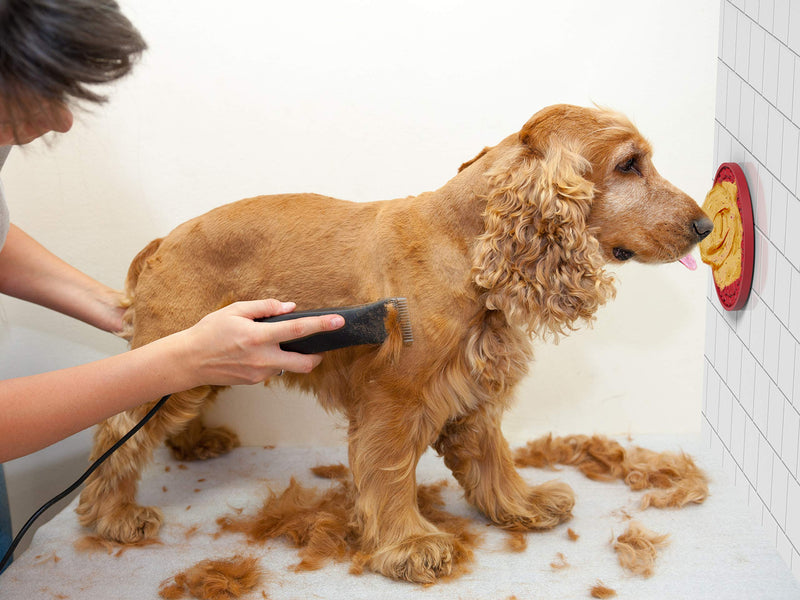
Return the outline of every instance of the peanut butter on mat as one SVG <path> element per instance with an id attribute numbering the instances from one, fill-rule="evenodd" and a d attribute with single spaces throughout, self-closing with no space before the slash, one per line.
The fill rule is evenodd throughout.
<path id="1" fill-rule="evenodd" d="M 715 283 L 721 289 L 728 287 L 741 276 L 742 243 L 743 226 L 737 203 L 737 186 L 731 182 L 723 181 L 714 185 L 708 194 L 702 207 L 705 212 L 713 220 L 714 228 L 710 235 L 700 242 L 699 247 L 702 261 L 711 266 Z"/>

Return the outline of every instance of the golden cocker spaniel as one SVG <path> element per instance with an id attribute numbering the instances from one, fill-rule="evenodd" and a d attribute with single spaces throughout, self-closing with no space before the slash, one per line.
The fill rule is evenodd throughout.
<path id="1" fill-rule="evenodd" d="M 604 265 L 631 259 L 652 264 L 679 260 L 710 232 L 712 224 L 693 200 L 659 175 L 652 163 L 650 145 L 624 116 L 604 109 L 557 105 L 539 111 L 518 131 L 461 166 L 457 175 L 441 188 L 415 197 L 358 204 L 313 194 L 264 195 L 226 205 L 187 222 L 145 248 L 132 263 L 125 287 L 132 303 L 126 316 L 133 348 L 189 326 L 229 301 L 274 297 L 294 300 L 300 309 L 359 304 L 390 296 L 406 296 L 410 312 L 415 343 L 404 348 L 395 322 L 384 345 L 333 350 L 310 375 L 285 374 L 283 382 L 314 392 L 325 409 L 342 411 L 348 420 L 349 459 L 356 490 L 355 522 L 372 569 L 395 578 L 427 583 L 450 572 L 453 540 L 421 516 L 416 503 L 415 468 L 429 445 L 436 449 L 463 488 L 467 500 L 499 526 L 513 530 L 548 529 L 570 517 L 574 495 L 567 484 L 553 482 L 531 487 L 517 474 L 501 429 L 501 418 L 532 358 L 532 336 L 558 337 L 593 319 L 595 311 L 616 293 Z M 82 523 L 108 538 L 127 544 L 157 534 L 162 518 L 159 509 L 136 504 L 137 481 L 155 446 L 166 439 L 181 460 L 214 456 L 230 449 L 237 440 L 228 430 L 204 428 L 200 411 L 220 390 L 207 386 L 175 394 L 145 427 L 95 472 L 82 494 L 78 510 Z M 106 420 L 97 431 L 93 456 L 99 455 L 130 428 L 152 404 Z"/>

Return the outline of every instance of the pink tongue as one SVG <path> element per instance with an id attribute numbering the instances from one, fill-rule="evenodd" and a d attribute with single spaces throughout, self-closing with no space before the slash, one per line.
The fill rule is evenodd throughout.
<path id="1" fill-rule="evenodd" d="M 692 255 L 687 255 L 678 261 L 689 269 L 693 271 L 697 269 L 697 264 L 695 260 Z"/>

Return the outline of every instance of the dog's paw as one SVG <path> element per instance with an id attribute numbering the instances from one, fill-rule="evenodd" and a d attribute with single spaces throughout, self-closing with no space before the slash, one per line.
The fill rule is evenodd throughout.
<path id="1" fill-rule="evenodd" d="M 123 544 L 132 544 L 157 537 L 163 518 L 161 511 L 154 507 L 145 507 L 134 504 L 129 504 L 109 511 L 98 518 L 95 527 L 97 534 L 103 538 Z"/>
<path id="2" fill-rule="evenodd" d="M 529 488 L 529 494 L 523 503 L 524 511 L 519 514 L 506 514 L 501 517 L 498 524 L 507 529 L 520 531 L 527 530 L 543 530 L 550 529 L 572 518 L 571 511 L 574 505 L 574 493 L 570 486 L 562 482 L 556 481 L 552 481 Z"/>
<path id="3" fill-rule="evenodd" d="M 550 481 L 531 488 L 528 500 L 529 508 L 533 518 L 530 524 L 525 528 L 532 529 L 549 529 L 572 518 L 571 512 L 575 502 L 573 489 L 567 484 L 559 481 Z"/>
<path id="4" fill-rule="evenodd" d="M 203 427 L 199 434 L 191 438 L 187 435 L 179 434 L 171 438 L 167 442 L 175 459 L 182 461 L 204 460 L 216 457 L 227 453 L 240 445 L 239 439 L 236 433 L 225 427 Z"/>
<path id="5" fill-rule="evenodd" d="M 448 576 L 452 570 L 454 553 L 453 538 L 450 534 L 442 533 L 435 533 L 409 538 L 403 541 L 380 549 L 373 554 L 370 560 L 370 567 L 374 570 L 392 578 L 423 584 L 435 583 L 439 577 Z"/>

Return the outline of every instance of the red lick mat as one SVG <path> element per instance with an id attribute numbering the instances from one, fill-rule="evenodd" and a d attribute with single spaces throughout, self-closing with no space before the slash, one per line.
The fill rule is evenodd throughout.
<path id="1" fill-rule="evenodd" d="M 724 163 L 719 166 L 714 179 L 714 185 L 724 181 L 734 183 L 737 189 L 737 205 L 742 225 L 741 256 L 741 273 L 739 278 L 728 286 L 721 288 L 715 283 L 716 292 L 722 306 L 729 311 L 739 310 L 744 307 L 748 299 L 752 284 L 754 265 L 755 234 L 752 203 L 748 185 L 743 171 L 737 163 Z"/>

